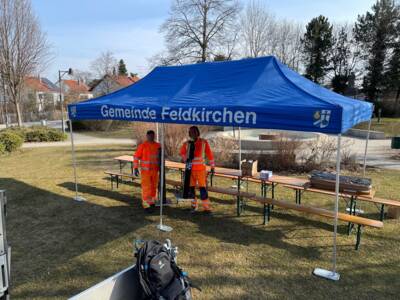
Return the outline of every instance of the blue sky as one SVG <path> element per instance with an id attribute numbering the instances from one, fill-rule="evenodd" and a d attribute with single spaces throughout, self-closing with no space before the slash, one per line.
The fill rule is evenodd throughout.
<path id="1" fill-rule="evenodd" d="M 56 78 L 58 69 L 65 69 L 70 67 L 82 70 L 88 70 L 91 61 L 104 51 L 111 50 L 118 59 L 123 58 L 126 62 L 129 71 L 138 73 L 143 77 L 149 70 L 147 59 L 163 49 L 163 38 L 159 31 L 160 26 L 167 17 L 170 4 L 170 0 L 38 0 L 32 0 L 33 6 L 50 43 L 55 58 L 43 74 L 53 80 Z M 326 16 L 333 22 L 354 22 L 358 14 L 362 14 L 369 10 L 375 0 L 265 0 L 266 4 L 277 17 L 306 23 L 312 18 L 321 14 Z M 248 0 L 242 0 L 244 5 Z"/>

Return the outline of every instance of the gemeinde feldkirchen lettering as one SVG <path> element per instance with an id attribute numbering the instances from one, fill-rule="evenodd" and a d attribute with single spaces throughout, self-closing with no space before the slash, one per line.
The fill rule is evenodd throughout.
<path id="1" fill-rule="evenodd" d="M 233 111 L 225 107 L 220 109 L 215 110 L 206 108 L 178 108 L 162 107 L 160 116 L 158 116 L 156 110 L 149 107 L 144 109 L 140 108 L 118 108 L 110 107 L 107 105 L 101 105 L 101 114 L 103 118 L 150 121 L 154 121 L 160 118 L 164 121 L 178 122 L 199 123 L 244 124 L 250 124 L 255 125 L 257 116 L 256 112 L 246 112 L 239 110 Z"/>

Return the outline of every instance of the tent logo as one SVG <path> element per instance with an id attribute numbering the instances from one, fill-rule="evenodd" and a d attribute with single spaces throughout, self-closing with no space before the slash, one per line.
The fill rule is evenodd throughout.
<path id="1" fill-rule="evenodd" d="M 72 117 L 76 117 L 77 113 L 77 111 L 76 106 L 71 106 L 70 109 L 70 114 Z"/>
<path id="2" fill-rule="evenodd" d="M 324 128 L 328 126 L 329 124 L 331 114 L 331 110 L 320 110 L 322 111 L 317 111 L 315 112 L 313 117 L 314 119 L 314 126 L 316 126 L 320 128 Z"/>

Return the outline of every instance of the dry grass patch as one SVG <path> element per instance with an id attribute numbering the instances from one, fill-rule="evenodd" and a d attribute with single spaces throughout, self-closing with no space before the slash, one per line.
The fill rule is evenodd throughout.
<path id="1" fill-rule="evenodd" d="M 78 171 L 81 192 L 89 201 L 80 203 L 72 200 L 74 192 L 70 149 L 66 148 L 50 148 L 24 149 L 14 155 L 1 158 L 0 187 L 8 190 L 9 201 L 7 225 L 9 241 L 13 248 L 12 259 L 12 299 L 64 299 L 96 283 L 133 263 L 132 242 L 135 238 L 154 239 L 171 238 L 179 247 L 179 263 L 203 289 L 202 293 L 196 292 L 196 299 L 255 299 L 278 298 L 331 299 L 343 298 L 396 299 L 400 293 L 400 258 L 397 254 L 400 246 L 399 220 L 386 220 L 383 230 L 365 229 L 360 251 L 354 251 L 355 233 L 350 236 L 345 235 L 346 224 L 340 223 L 338 242 L 338 269 L 342 277 L 339 282 L 333 283 L 311 276 L 314 267 L 331 267 L 332 221 L 275 208 L 269 226 L 262 226 L 262 211 L 259 205 L 249 203 L 243 216 L 235 217 L 235 199 L 211 193 L 215 216 L 191 216 L 184 209 L 188 205 L 167 208 L 165 222 L 175 229 L 169 234 L 160 233 L 155 227 L 159 216 L 144 215 L 139 203 L 140 189 L 136 184 L 124 185 L 117 191 L 110 191 L 109 181 L 104 178 L 103 170 L 119 167 L 112 157 L 133 152 L 128 146 L 98 146 L 93 147 L 77 147 Z M 372 170 L 367 175 L 372 178 L 378 191 L 377 196 L 399 199 L 398 183 L 400 179 L 400 172 Z M 333 198 L 307 193 L 303 198 L 302 202 L 333 209 Z M 276 194 L 277 198 L 294 201 L 294 192 L 283 188 L 278 188 Z M 359 202 L 370 218 L 378 218 L 378 211 L 374 205 Z M 217 179 L 217 185 L 230 186 L 231 181 Z M 250 190 L 260 191 L 256 185 L 250 184 Z M 345 203 L 341 200 L 339 209 L 344 210 Z"/>

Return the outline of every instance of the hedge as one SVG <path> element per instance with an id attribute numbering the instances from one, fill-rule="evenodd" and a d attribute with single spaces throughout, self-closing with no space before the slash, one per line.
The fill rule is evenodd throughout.
<path id="1" fill-rule="evenodd" d="M 5 145 L 2 143 L 0 143 L 0 155 L 7 153 L 6 152 Z"/>
<path id="2" fill-rule="evenodd" d="M 0 144 L 3 146 L 0 146 L 0 150 L 1 152 L 1 148 L 5 150 L 5 152 L 11 152 L 15 151 L 21 147 L 24 141 L 22 137 L 14 132 L 9 131 L 7 132 L 0 132 Z"/>
<path id="3" fill-rule="evenodd" d="M 60 131 L 56 129 L 43 126 L 34 126 L 32 127 L 24 127 L 20 128 L 16 127 L 13 127 L 0 131 L 0 133 L 8 132 L 11 133 L 16 134 L 22 138 L 26 142 L 46 142 L 59 141 L 63 141 L 68 137 Z"/>

